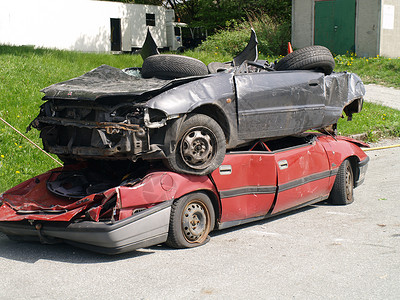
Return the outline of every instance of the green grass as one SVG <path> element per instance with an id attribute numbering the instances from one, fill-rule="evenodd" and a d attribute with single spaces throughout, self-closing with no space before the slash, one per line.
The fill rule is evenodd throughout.
<path id="1" fill-rule="evenodd" d="M 350 54 L 346 55 L 339 55 L 335 57 L 336 66 L 334 71 L 347 71 L 357 73 L 362 79 L 365 84 L 373 83 L 400 88 L 400 58 L 394 59 L 377 56 L 372 58 L 366 58 L 358 57 L 354 54 Z"/>
<path id="2" fill-rule="evenodd" d="M 353 115 L 352 121 L 347 121 L 347 118 L 339 119 L 338 125 L 338 134 L 347 136 L 365 133 L 368 141 L 375 141 L 381 137 L 400 136 L 400 111 L 377 104 L 365 102 L 361 112 Z"/>
<path id="3" fill-rule="evenodd" d="M 66 80 L 83 74 L 103 64 L 107 64 L 119 68 L 138 66 L 142 64 L 141 56 L 101 54 L 92 54 L 41 49 L 35 49 L 31 47 L 18 47 L 0 46 L 0 72 L 1 76 L 0 85 L 0 116 L 20 131 L 24 133 L 28 125 L 37 115 L 39 111 L 39 106 L 43 103 L 41 89 L 54 83 Z M 0 192 L 5 190 L 27 179 L 57 166 L 57 164 L 30 144 L 2 122 L 0 122 Z M 38 131 L 34 129 L 25 135 L 42 147 Z"/>
<path id="4" fill-rule="evenodd" d="M 0 85 L 0 116 L 22 132 L 37 115 L 39 111 L 39 106 L 43 103 L 41 89 L 55 83 L 81 75 L 103 64 L 107 64 L 118 68 L 133 67 L 141 67 L 142 59 L 137 55 L 127 55 L 93 54 L 22 47 L 0 46 L 0 72 L 1 76 Z M 57 166 L 52 160 L 32 146 L 24 139 L 0 121 L 0 192 L 4 191 L 21 182 Z M 363 110 L 360 114 L 355 114 L 352 122 L 339 121 L 338 127 L 341 134 L 348 135 L 359 133 L 368 133 L 370 140 L 378 138 L 376 132 L 383 132 L 389 135 L 400 135 L 400 112 L 381 106 L 366 103 Z M 337 57 L 337 70 L 346 70 L 358 73 L 367 82 L 383 83 L 392 86 L 400 86 L 399 78 L 397 74 L 400 63 L 398 59 L 391 60 L 379 57 L 367 60 L 350 56 Z M 196 51 L 187 51 L 185 55 L 197 58 L 208 64 L 213 61 L 231 61 L 232 56 L 216 49 L 212 52 Z M 42 146 L 38 131 L 34 129 L 26 134 L 31 139 L 40 146 Z M 273 61 L 279 57 L 267 58 Z M 261 59 L 266 57 L 260 54 Z"/>

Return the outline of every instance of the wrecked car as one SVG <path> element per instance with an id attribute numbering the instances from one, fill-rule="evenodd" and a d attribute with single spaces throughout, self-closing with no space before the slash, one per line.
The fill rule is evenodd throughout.
<path id="1" fill-rule="evenodd" d="M 105 65 L 99 67 L 79 77 L 50 86 L 42 90 L 44 103 L 38 115 L 30 125 L 39 130 L 45 150 L 56 155 L 65 162 L 92 160 L 149 161 L 162 160 L 169 169 L 175 172 L 199 175 L 207 175 L 220 166 L 227 150 L 248 145 L 259 139 L 274 139 L 303 132 L 310 129 L 321 129 L 335 125 L 344 112 L 351 119 L 352 114 L 361 111 L 365 90 L 360 78 L 352 73 L 333 73 L 334 60 L 328 49 L 320 46 L 312 46 L 290 53 L 275 64 L 258 60 L 257 39 L 253 30 L 249 45 L 230 63 L 212 63 L 208 66 L 196 59 L 179 55 L 158 54 L 153 40 L 147 38 L 144 49 L 149 56 L 145 58 L 142 68 L 133 68 L 122 70 Z"/>
<path id="2" fill-rule="evenodd" d="M 331 204 L 345 205 L 354 202 L 353 189 L 361 184 L 364 180 L 369 158 L 359 147 L 368 145 L 345 137 L 334 137 L 318 133 L 305 133 L 272 140 L 260 140 L 249 146 L 228 151 L 221 165 L 208 176 L 201 176 L 171 172 L 161 164 L 153 164 L 143 161 L 128 164 L 115 161 L 87 161 L 52 170 L 37 176 L 3 193 L 0 197 L 0 230 L 13 240 L 24 241 L 39 241 L 46 244 L 64 242 L 101 253 L 116 254 L 163 243 L 176 248 L 188 248 L 203 245 L 209 240 L 209 233 L 213 230 L 222 229 L 275 216 L 297 208 L 326 200 Z"/>

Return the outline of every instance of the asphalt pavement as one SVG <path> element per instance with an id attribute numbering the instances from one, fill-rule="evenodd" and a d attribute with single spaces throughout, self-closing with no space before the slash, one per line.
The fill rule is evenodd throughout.
<path id="1" fill-rule="evenodd" d="M 314 205 L 282 216 L 211 234 L 211 242 L 201 247 L 182 250 L 171 249 L 164 246 L 156 246 L 116 256 L 106 256 L 86 251 L 67 245 L 42 245 L 38 243 L 17 243 L 0 234 L 0 299 L 222 299 L 398 299 L 400 294 L 400 207 L 399 203 L 400 161 L 400 147 L 367 152 L 371 159 L 364 184 L 355 190 L 355 202 L 347 206 Z M 367 101 L 373 100 L 372 93 L 367 85 Z M 393 142 L 400 144 L 399 139 Z"/>
<path id="2" fill-rule="evenodd" d="M 398 299 L 400 292 L 400 218 L 399 191 L 400 174 L 398 167 L 400 160 L 400 147 L 369 152 L 370 161 L 365 183 L 355 190 L 355 202 L 347 206 L 316 205 L 272 219 L 213 233 L 210 242 L 204 246 L 192 249 L 176 250 L 161 246 L 152 247 L 117 256 L 105 256 L 78 249 L 68 245 L 42 245 L 38 243 L 20 243 L 12 241 L 0 233 L 0 299 L 188 299 Z"/>
<path id="3" fill-rule="evenodd" d="M 391 87 L 387 87 L 373 84 L 368 84 L 370 85 L 365 85 L 366 90 L 365 101 L 372 102 L 400 110 L 400 89 L 395 88 Z"/>

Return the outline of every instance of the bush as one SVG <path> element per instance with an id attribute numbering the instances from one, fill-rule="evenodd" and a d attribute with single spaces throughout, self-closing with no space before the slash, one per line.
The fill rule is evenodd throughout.
<path id="1" fill-rule="evenodd" d="M 247 44 L 250 37 L 250 29 L 253 27 L 256 32 L 258 40 L 258 48 L 260 53 L 265 56 L 283 55 L 287 54 L 287 44 L 290 40 L 290 24 L 286 23 L 278 23 L 266 15 L 260 17 L 252 16 L 249 21 L 245 21 L 241 23 L 237 23 L 236 21 L 228 22 L 227 26 L 229 29 L 219 31 L 215 34 L 207 38 L 198 48 L 200 51 L 215 52 L 220 52 L 225 55 L 235 56 L 243 50 Z"/>

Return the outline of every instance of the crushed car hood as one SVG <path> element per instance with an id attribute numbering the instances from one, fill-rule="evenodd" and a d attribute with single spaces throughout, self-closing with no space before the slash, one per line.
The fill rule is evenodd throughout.
<path id="1" fill-rule="evenodd" d="M 106 65 L 102 65 L 78 77 L 62 82 L 54 84 L 41 90 L 45 95 L 42 100 L 57 99 L 82 100 L 96 100 L 101 98 L 110 97 L 139 96 L 146 94 L 157 94 L 163 91 L 182 84 L 205 77 L 206 76 L 194 76 L 170 80 L 166 80 L 154 78 L 145 79 L 141 78 L 138 71 L 132 75 L 117 68 Z"/>

